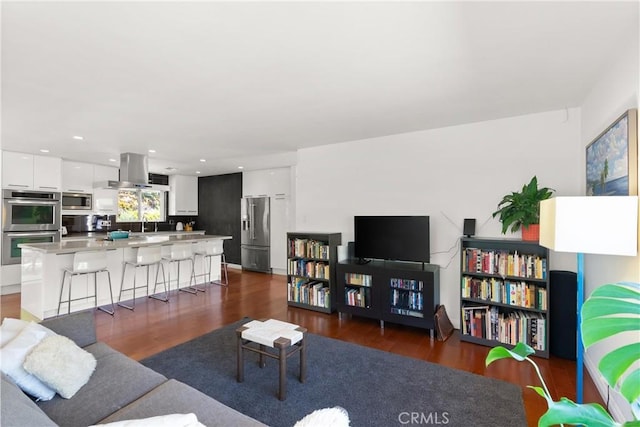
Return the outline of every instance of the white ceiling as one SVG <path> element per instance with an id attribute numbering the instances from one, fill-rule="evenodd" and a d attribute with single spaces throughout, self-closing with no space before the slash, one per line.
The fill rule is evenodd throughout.
<path id="1" fill-rule="evenodd" d="M 615 47 L 638 32 L 638 2 L 269 2 L 1 2 L 2 35 L 2 149 L 38 153 L 41 148 L 61 158 L 107 164 L 122 152 L 146 153 L 150 148 L 149 167 L 154 172 L 210 175 L 237 171 L 240 164 L 249 170 L 295 164 L 295 151 L 301 148 L 578 106 L 617 52 Z"/>

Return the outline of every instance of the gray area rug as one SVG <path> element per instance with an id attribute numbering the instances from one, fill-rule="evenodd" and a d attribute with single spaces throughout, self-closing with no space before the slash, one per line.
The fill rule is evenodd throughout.
<path id="1" fill-rule="evenodd" d="M 287 397 L 285 401 L 277 400 L 278 366 L 276 359 L 267 358 L 267 365 L 263 370 L 257 366 L 258 354 L 245 352 L 245 379 L 243 383 L 236 383 L 236 328 L 250 319 L 245 319 L 145 359 L 141 363 L 167 376 L 188 384 L 221 402 L 270 426 L 293 426 L 295 422 L 314 410 L 338 405 L 348 410 L 352 427 L 369 426 L 445 425 L 454 426 L 527 426 L 520 388 L 516 385 L 423 361 L 312 334 L 307 334 L 307 376 L 305 384 L 298 381 L 299 355 L 292 355 L 287 362 Z"/>

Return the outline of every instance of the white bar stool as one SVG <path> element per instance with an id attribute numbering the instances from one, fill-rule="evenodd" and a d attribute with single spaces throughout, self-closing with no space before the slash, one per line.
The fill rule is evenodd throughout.
<path id="1" fill-rule="evenodd" d="M 118 301 L 118 305 L 131 310 L 135 310 L 136 289 L 146 288 L 146 294 L 150 298 L 156 299 L 164 302 L 168 302 L 168 292 L 164 267 L 162 263 L 162 250 L 161 246 L 148 246 L 135 248 L 135 261 L 125 261 L 122 275 L 120 291 Z M 137 267 L 146 267 L 146 286 L 136 286 Z M 125 288 L 124 281 L 128 265 L 134 267 L 133 280 L 133 286 Z M 149 294 L 149 268 L 154 265 L 156 266 L 156 271 L 153 294 Z M 156 296 L 156 292 L 158 281 L 158 275 L 162 267 L 162 276 L 164 287 L 164 297 Z M 133 297 L 131 306 L 122 303 L 122 294 L 126 291 L 133 291 Z"/>
<path id="2" fill-rule="evenodd" d="M 206 282 L 228 287 L 228 273 L 226 259 L 223 246 L 223 240 L 209 240 L 197 243 L 194 254 L 194 258 L 199 256 L 203 256 L 203 273 L 197 276 L 206 276 L 208 281 Z M 221 262 L 221 281 L 211 281 L 211 272 L 212 268 L 211 263 L 211 258 L 215 256 L 220 256 Z"/>
<path id="3" fill-rule="evenodd" d="M 72 268 L 67 268 L 63 269 L 58 309 L 58 315 L 60 315 L 60 310 L 63 303 L 68 303 L 68 313 L 70 313 L 71 302 L 85 299 L 94 298 L 94 306 L 110 315 L 114 315 L 115 309 L 112 290 L 110 274 L 107 268 L 107 262 L 106 251 L 96 251 L 76 252 L 73 257 Z M 87 275 L 94 274 L 94 294 L 72 299 L 71 292 L 73 277 L 81 275 Z M 109 294 L 111 301 L 111 310 L 106 309 L 98 306 L 97 289 L 97 274 L 106 271 L 109 285 Z M 67 300 L 63 300 L 63 294 L 65 282 L 67 274 L 70 276 L 68 298 Z"/>
<path id="4" fill-rule="evenodd" d="M 176 282 L 178 290 L 181 291 L 193 294 L 197 294 L 198 291 L 204 292 L 204 289 L 196 288 L 195 286 L 195 281 L 194 261 L 192 243 L 177 243 L 170 245 L 162 246 L 163 254 L 162 258 L 169 263 L 169 274 L 168 287 L 171 288 L 171 263 L 177 263 L 177 277 Z M 189 261 L 191 266 L 189 287 L 180 288 L 180 266 L 182 261 Z"/>

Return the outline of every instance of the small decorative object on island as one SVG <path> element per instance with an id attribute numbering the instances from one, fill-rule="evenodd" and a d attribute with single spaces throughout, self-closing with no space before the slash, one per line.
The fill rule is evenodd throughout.
<path id="1" fill-rule="evenodd" d="M 640 283 L 621 282 L 612 284 L 606 284 L 596 289 L 585 302 L 581 310 L 582 314 L 581 335 L 587 350 L 597 343 L 607 341 L 606 353 L 599 361 L 598 370 L 613 392 L 621 394 L 630 405 L 634 420 L 622 423 L 615 421 L 601 405 L 594 403 L 585 404 L 576 403 L 564 397 L 557 401 L 553 400 L 537 365 L 529 356 L 534 354 L 534 349 L 520 342 L 511 351 L 501 346 L 492 348 L 485 359 L 486 366 L 500 359 L 512 358 L 518 361 L 527 361 L 533 365 L 543 387 L 529 386 L 547 401 L 548 409 L 538 422 L 538 426 L 544 427 L 561 424 L 577 424 L 589 426 L 638 426 L 640 417 L 640 370 L 636 368 L 640 362 L 640 342 L 621 338 L 625 333 L 627 337 L 640 333 L 640 325 L 637 314 L 640 309 Z M 607 340 L 615 336 L 617 341 Z"/>
<path id="2" fill-rule="evenodd" d="M 521 191 L 505 195 L 498 205 L 498 209 L 492 215 L 494 218 L 499 215 L 499 219 L 502 224 L 502 233 L 505 234 L 509 231 L 516 232 L 522 227 L 522 239 L 528 241 L 537 241 L 539 238 L 539 207 L 540 201 L 550 198 L 554 190 L 546 187 L 538 188 L 537 176 L 533 176 L 530 182 L 522 187 Z"/>

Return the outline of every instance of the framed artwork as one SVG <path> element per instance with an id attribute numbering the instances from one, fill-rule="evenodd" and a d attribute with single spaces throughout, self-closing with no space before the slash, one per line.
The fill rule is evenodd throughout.
<path id="1" fill-rule="evenodd" d="M 613 122 L 610 126 L 590 143 L 586 148 L 586 192 L 588 196 L 616 196 L 637 195 L 638 183 L 637 165 L 638 161 L 637 126 L 637 109 L 630 109 Z"/>

